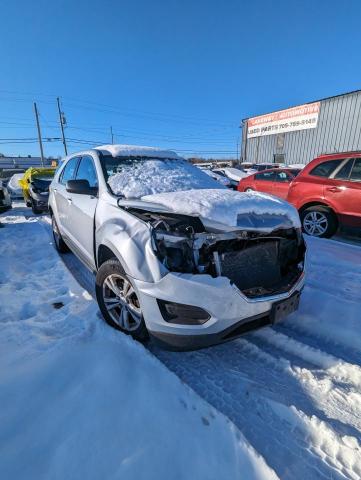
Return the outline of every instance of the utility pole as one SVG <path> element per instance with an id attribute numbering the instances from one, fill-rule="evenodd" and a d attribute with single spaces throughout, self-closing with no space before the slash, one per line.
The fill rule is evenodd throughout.
<path id="1" fill-rule="evenodd" d="M 60 125 L 61 129 L 62 137 L 62 141 L 64 148 L 65 156 L 69 155 L 68 154 L 67 152 L 67 148 L 66 141 L 64 131 L 65 117 L 63 112 L 61 112 L 60 104 L 60 100 L 58 96 L 57 98 L 57 102 L 59 118 Z"/>
<path id="2" fill-rule="evenodd" d="M 36 120 L 38 135 L 39 144 L 41 156 L 41 164 L 43 168 L 44 166 L 44 157 L 42 141 L 41 134 L 40 126 L 39 121 L 39 117 L 36 103 L 34 101 L 34 109 Z"/>
<path id="3" fill-rule="evenodd" d="M 111 140 L 111 144 L 114 144 L 114 136 L 112 126 L 110 126 Z"/>

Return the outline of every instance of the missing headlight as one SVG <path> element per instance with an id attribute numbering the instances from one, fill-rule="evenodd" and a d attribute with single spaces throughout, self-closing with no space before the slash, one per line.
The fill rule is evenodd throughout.
<path id="1" fill-rule="evenodd" d="M 188 238 L 170 234 L 166 234 L 154 231 L 153 240 L 155 251 L 159 259 L 168 270 L 178 272 L 191 273 L 195 270 L 194 259 L 192 244 L 192 240 Z"/>

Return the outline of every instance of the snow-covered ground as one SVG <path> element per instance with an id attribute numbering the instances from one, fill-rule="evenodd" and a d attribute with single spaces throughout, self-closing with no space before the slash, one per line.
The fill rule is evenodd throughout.
<path id="1" fill-rule="evenodd" d="M 99 316 L 96 304 L 89 293 L 76 282 L 52 246 L 48 218 L 31 216 L 30 209 L 19 207 L 0 218 L 5 227 L 0 229 L 0 479 L 7 480 L 140 479 L 274 479 L 278 478 L 248 443 L 238 429 L 222 414 L 212 407 L 165 367 L 162 363 L 140 344 L 106 326 Z"/>
<path id="2" fill-rule="evenodd" d="M 93 278 L 72 254 L 64 254 L 62 262 L 52 249 L 49 225 L 44 217 L 27 217 L 29 210 L 19 208 L 1 219 L 6 225 L 0 232 L 0 478 L 166 478 L 227 479 L 275 478 L 272 468 L 281 479 L 361 479 L 361 247 L 332 240 L 308 239 L 308 278 L 299 311 L 282 324 L 251 333 L 229 343 L 194 352 L 169 352 L 150 347 L 151 352 L 103 324 L 92 299 Z M 182 383 L 169 370 L 177 374 Z"/>

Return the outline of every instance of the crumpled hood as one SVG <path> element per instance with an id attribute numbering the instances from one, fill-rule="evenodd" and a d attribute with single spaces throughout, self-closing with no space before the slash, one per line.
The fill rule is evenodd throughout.
<path id="1" fill-rule="evenodd" d="M 301 226 L 298 212 L 291 204 L 274 196 L 259 192 L 239 192 L 230 190 L 206 189 L 198 189 L 147 195 L 142 197 L 141 201 L 156 203 L 168 209 L 169 211 L 187 215 L 197 215 L 205 219 L 233 227 L 269 231 L 282 227 L 287 228 L 291 227 L 300 228 Z"/>

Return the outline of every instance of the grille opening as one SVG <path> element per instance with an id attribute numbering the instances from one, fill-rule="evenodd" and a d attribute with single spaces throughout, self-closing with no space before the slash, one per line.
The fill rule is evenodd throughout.
<path id="1" fill-rule="evenodd" d="M 290 290 L 300 277 L 302 272 L 302 263 L 305 249 L 303 244 L 299 245 L 296 239 L 272 238 L 264 238 L 257 241 L 246 244 L 240 249 L 235 249 L 228 251 L 224 251 L 215 256 L 218 262 L 214 267 L 215 272 L 230 279 L 231 282 L 249 298 L 253 298 L 270 295 L 284 293 Z"/>

